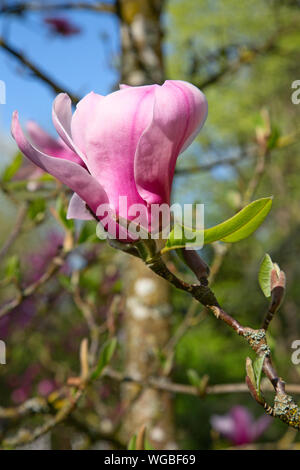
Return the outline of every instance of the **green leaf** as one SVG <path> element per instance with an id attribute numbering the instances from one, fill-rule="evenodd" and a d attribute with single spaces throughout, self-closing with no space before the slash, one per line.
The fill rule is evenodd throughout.
<path id="1" fill-rule="evenodd" d="M 204 230 L 204 244 L 209 244 L 217 241 L 221 241 L 229 243 L 237 242 L 250 236 L 260 226 L 271 209 L 272 203 L 272 197 L 265 197 L 257 200 L 251 203 L 234 215 L 234 216 L 220 224 L 208 229 Z M 187 243 L 191 245 L 191 237 L 184 237 L 184 231 L 191 234 L 194 233 L 200 233 L 186 227 L 182 227 L 182 238 L 176 240 L 174 235 L 175 229 L 171 231 L 165 247 L 162 251 L 163 253 L 172 249 L 183 248 Z"/>
<path id="2" fill-rule="evenodd" d="M 204 240 L 205 244 L 211 243 L 218 240 L 230 243 L 237 242 L 250 236 L 261 224 L 271 209 L 272 203 L 272 197 L 267 197 L 256 200 L 248 205 L 231 218 L 220 224 L 204 231 Z"/>
<path id="3" fill-rule="evenodd" d="M 63 198 L 60 195 L 57 199 L 56 206 L 56 210 L 59 217 L 59 219 L 63 225 L 67 230 L 73 230 L 74 228 L 74 220 L 72 219 L 67 219 L 67 211 L 64 204 Z"/>
<path id="4" fill-rule="evenodd" d="M 58 279 L 61 284 L 68 292 L 72 293 L 73 291 L 72 282 L 70 277 L 60 273 L 58 275 Z"/>
<path id="5" fill-rule="evenodd" d="M 79 234 L 78 240 L 78 244 L 86 243 L 87 242 L 92 243 L 100 241 L 101 240 L 97 237 L 96 230 L 96 225 L 94 221 L 88 221 L 83 224 Z"/>
<path id="6" fill-rule="evenodd" d="M 260 266 L 258 277 L 259 284 L 263 292 L 266 297 L 270 297 L 271 293 L 271 272 L 274 267 L 274 265 L 271 258 L 269 254 L 265 254 Z"/>
<path id="7" fill-rule="evenodd" d="M 146 435 L 144 443 L 145 450 L 156 450 L 151 444 L 148 439 Z"/>
<path id="8" fill-rule="evenodd" d="M 193 369 L 188 369 L 187 374 L 190 384 L 196 387 L 200 387 L 201 385 L 201 379 L 197 372 Z"/>
<path id="9" fill-rule="evenodd" d="M 128 450 L 136 450 L 136 435 L 133 435 L 130 440 L 128 444 Z"/>
<path id="10" fill-rule="evenodd" d="M 280 131 L 278 127 L 273 126 L 271 132 L 271 134 L 267 142 L 268 149 L 270 150 L 274 149 L 277 145 L 279 141 L 280 137 Z"/>
<path id="11" fill-rule="evenodd" d="M 38 198 L 31 201 L 29 207 L 28 213 L 30 218 L 39 222 L 43 220 L 44 219 L 44 215 L 46 208 L 46 204 L 45 199 L 41 198 Z"/>
<path id="12" fill-rule="evenodd" d="M 20 278 L 20 261 L 17 255 L 12 255 L 7 259 L 5 267 L 5 274 L 8 279 L 10 279 L 14 278 L 19 280 Z"/>
<path id="13" fill-rule="evenodd" d="M 263 363 L 264 363 L 265 355 L 259 357 L 254 361 L 253 366 L 254 371 L 255 375 L 256 385 L 256 390 L 258 394 L 259 398 L 260 396 L 260 389 L 262 373 Z"/>
<path id="14" fill-rule="evenodd" d="M 96 369 L 92 375 L 91 378 L 93 380 L 97 379 L 101 374 L 103 370 L 109 363 L 114 353 L 117 346 L 117 339 L 114 337 L 106 342 L 104 345 L 100 354 L 100 357 Z"/>
<path id="15" fill-rule="evenodd" d="M 3 182 L 9 182 L 17 172 L 21 166 L 22 165 L 23 157 L 21 152 L 18 152 L 12 162 L 5 170 L 2 177 Z"/>

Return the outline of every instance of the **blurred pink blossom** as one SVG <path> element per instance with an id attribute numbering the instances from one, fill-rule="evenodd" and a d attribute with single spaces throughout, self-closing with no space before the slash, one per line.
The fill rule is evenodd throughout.
<path id="1" fill-rule="evenodd" d="M 56 389 L 56 383 L 52 380 L 48 379 L 44 379 L 38 383 L 38 393 L 43 396 L 47 396 L 51 393 Z"/>
<path id="2" fill-rule="evenodd" d="M 44 273 L 52 259 L 57 255 L 58 248 L 62 245 L 63 241 L 63 236 L 60 232 L 56 231 L 52 231 L 48 233 L 47 239 L 41 244 L 40 250 L 31 253 L 27 256 L 29 272 L 27 281 L 34 282 L 38 280 Z"/>
<path id="3" fill-rule="evenodd" d="M 233 443 L 235 445 L 242 445 L 254 442 L 260 437 L 269 426 L 272 420 L 269 416 L 265 415 L 261 416 L 259 419 L 255 420 L 253 416 L 246 407 L 240 406 L 235 406 L 230 410 L 228 414 L 222 415 L 212 415 L 211 420 L 211 424 L 214 430 L 218 432 Z"/>
<path id="4" fill-rule="evenodd" d="M 80 33 L 82 29 L 72 23 L 69 19 L 61 17 L 47 17 L 45 18 L 44 19 L 44 23 L 48 25 L 50 29 L 51 32 L 55 34 L 67 37 L 68 36 L 72 36 Z"/>

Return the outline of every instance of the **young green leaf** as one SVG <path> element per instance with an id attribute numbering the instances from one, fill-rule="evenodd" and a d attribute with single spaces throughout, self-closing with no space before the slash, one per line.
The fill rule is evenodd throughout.
<path id="1" fill-rule="evenodd" d="M 259 357 L 254 361 L 253 366 L 254 371 L 255 375 L 256 385 L 256 390 L 259 397 L 260 397 L 260 389 L 262 373 L 263 363 L 264 363 L 265 355 Z"/>
<path id="2" fill-rule="evenodd" d="M 44 218 L 45 213 L 46 209 L 46 203 L 45 199 L 41 198 L 36 198 L 30 202 L 28 213 L 31 219 L 36 221 L 37 222 L 41 222 Z"/>
<path id="3" fill-rule="evenodd" d="M 100 240 L 97 236 L 96 232 L 95 221 L 88 221 L 83 224 L 78 237 L 78 244 L 80 244 L 88 242 L 90 243 L 99 242 Z"/>
<path id="4" fill-rule="evenodd" d="M 56 210 L 59 220 L 64 227 L 68 230 L 73 230 L 75 225 L 73 219 L 67 219 L 67 211 L 62 197 L 58 197 L 56 203 Z"/>
<path id="5" fill-rule="evenodd" d="M 271 208 L 272 204 L 272 197 L 268 197 L 259 199 L 251 203 L 241 210 L 234 216 L 222 223 L 204 231 L 204 240 L 205 244 L 218 240 L 229 243 L 237 242 L 248 237 L 254 232 L 255 232 L 264 220 Z"/>
<path id="6" fill-rule="evenodd" d="M 116 349 L 117 343 L 117 339 L 114 337 L 106 342 L 103 347 L 100 356 L 96 369 L 93 373 L 91 377 L 92 381 L 98 378 L 101 374 L 103 370 L 109 363 Z"/>
<path id="7" fill-rule="evenodd" d="M 229 243 L 237 242 L 250 236 L 262 223 L 271 209 L 272 203 L 272 197 L 265 197 L 257 200 L 251 203 L 234 215 L 234 216 L 220 224 L 208 229 L 204 230 L 204 244 L 208 244 L 217 241 L 221 241 Z M 191 235 L 199 232 L 182 226 L 182 238 L 175 238 L 175 228 L 171 231 L 165 247 L 162 251 L 163 253 L 172 249 L 183 248 L 187 243 L 191 246 Z M 178 226 L 176 232 L 178 232 Z"/>
<path id="8" fill-rule="evenodd" d="M 11 163 L 5 170 L 2 178 L 3 182 L 9 182 L 17 172 L 21 166 L 23 158 L 21 152 L 18 152 Z"/>
<path id="9" fill-rule="evenodd" d="M 201 385 L 201 379 L 197 372 L 193 369 L 188 369 L 187 374 L 190 384 L 196 387 L 200 387 Z"/>
<path id="10" fill-rule="evenodd" d="M 145 451 L 146 450 L 156 450 L 151 444 L 146 435 L 144 442 Z"/>
<path id="11" fill-rule="evenodd" d="M 18 256 L 16 255 L 12 255 L 7 259 L 5 267 L 5 276 L 9 279 L 15 278 L 15 279 L 19 280 L 20 278 L 20 261 Z"/>
<path id="12" fill-rule="evenodd" d="M 267 144 L 269 150 L 271 150 L 278 146 L 277 145 L 279 141 L 280 137 L 280 131 L 278 127 L 274 126 L 273 125 L 271 132 L 271 134 L 268 139 Z"/>
<path id="13" fill-rule="evenodd" d="M 126 449 L 131 450 L 136 450 L 136 435 L 133 435 L 130 440 L 128 444 L 128 448 Z"/>
<path id="14" fill-rule="evenodd" d="M 259 284 L 264 294 L 267 298 L 270 297 L 271 293 L 271 272 L 274 266 L 274 265 L 271 258 L 269 254 L 265 254 L 265 255 L 260 266 L 258 277 Z"/>

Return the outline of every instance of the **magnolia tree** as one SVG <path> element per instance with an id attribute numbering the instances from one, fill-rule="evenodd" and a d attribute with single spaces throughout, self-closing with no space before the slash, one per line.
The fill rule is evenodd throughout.
<path id="1" fill-rule="evenodd" d="M 266 300 L 265 314 L 256 328 L 241 324 L 219 299 L 211 285 L 228 246 L 248 238 L 263 224 L 271 209 L 273 198 L 268 195 L 255 200 L 253 196 L 271 149 L 271 131 L 268 112 L 263 112 L 264 127 L 257 129 L 256 142 L 257 162 L 241 203 L 229 218 L 209 228 L 204 225 L 204 204 L 191 204 L 183 197 L 177 200 L 171 197 L 177 157 L 192 144 L 206 121 L 210 102 L 198 87 L 187 81 L 156 78 L 158 65 L 162 68 L 162 55 L 148 29 L 159 30 L 162 4 L 153 1 L 156 12 L 152 18 L 143 2 L 135 2 L 136 9 L 128 11 L 122 2 L 117 2 L 116 11 L 121 22 L 123 55 L 130 58 L 123 67 L 122 79 L 129 76 L 130 85 L 121 84 L 120 89 L 105 96 L 91 92 L 79 100 L 60 89 L 3 39 L 0 45 L 59 93 L 53 102 L 52 119 L 58 135 L 55 139 L 33 121 L 24 122 L 24 132 L 16 109 L 12 117 L 11 133 L 20 151 L 3 173 L 1 187 L 12 203 L 20 206 L 13 230 L 5 239 L 1 250 L 4 272 L 1 287 L 10 289 L 0 308 L 4 340 L 8 342 L 13 327 L 22 321 L 29 325 L 33 314 L 27 312 L 44 311 L 46 327 L 60 339 L 59 324 L 51 324 L 54 315 L 63 315 L 67 295 L 85 322 L 76 331 L 76 318 L 67 321 L 68 339 L 64 338 L 73 357 L 73 365 L 68 369 L 40 346 L 40 360 L 14 379 L 13 406 L 0 408 L 0 417 L 3 421 L 2 448 L 12 448 L 37 442 L 65 423 L 79 429 L 87 441 L 81 448 L 88 447 L 94 442 L 105 441 L 104 448 L 126 448 L 138 450 L 156 448 L 176 449 L 180 446 L 174 424 L 171 395 L 181 394 L 202 399 L 207 395 L 247 392 L 261 408 L 262 415 L 256 422 L 247 409 L 237 404 L 223 416 L 214 413 L 210 419 L 213 431 L 237 446 L 255 442 L 272 421 L 269 415 L 282 421 L 291 428 L 300 430 L 300 410 L 290 391 L 299 393 L 299 385 L 287 385 L 277 372 L 267 338 L 268 327 L 282 304 L 286 286 L 286 275 L 267 253 L 257 270 L 258 280 Z M 245 373 L 241 383 L 209 384 L 207 376 L 200 376 L 194 368 L 187 370 L 190 385 L 176 382 L 172 378 L 177 343 L 191 325 L 198 304 L 218 322 L 223 322 L 245 341 L 255 358 L 244 357 Z M 10 252 L 29 218 L 34 229 L 54 217 L 61 231 L 51 229 L 44 247 L 36 253 L 28 253 L 28 272 L 20 271 L 19 258 Z M 167 325 L 170 315 L 166 293 L 170 287 L 183 292 L 193 302 L 174 334 Z M 80 27 L 60 18 L 47 17 L 44 23 L 51 26 L 51 33 L 69 36 L 80 34 Z M 130 27 L 136 35 L 135 22 L 144 27 L 143 48 L 139 42 L 141 63 L 135 57 L 136 51 L 130 43 Z M 139 260 L 134 289 L 141 299 L 137 304 L 136 296 L 117 286 L 117 282 L 133 283 L 129 260 Z M 217 259 L 210 267 L 201 255 L 208 246 L 216 247 Z M 32 384 L 43 367 L 52 372 L 38 382 L 36 397 L 32 393 Z M 124 423 L 132 411 L 139 417 L 130 433 Z M 135 312 L 133 324 L 127 323 L 127 337 L 124 332 L 127 308 Z M 155 68 L 144 52 L 148 49 L 153 52 Z M 135 353 L 130 352 L 128 337 L 136 344 Z M 132 355 L 130 365 L 126 367 L 125 355 Z M 150 302 L 160 295 L 157 308 Z M 16 14 L 13 10 L 2 8 L 5 14 Z M 113 11 L 114 5 L 106 4 L 102 7 Z M 41 423 L 35 420 L 36 415 L 44 415 Z M 79 363 L 80 369 L 76 375 L 71 373 Z M 2 363 L 9 367 L 10 355 Z M 35 8 L 22 3 L 18 8 Z M 63 435 L 72 435 L 65 426 Z M 46 201 L 50 203 L 50 212 L 46 211 Z M 150 338 L 146 333 L 155 326 Z M 165 294 L 160 294 L 160 282 Z M 46 341 L 47 330 L 42 329 Z M 21 190 L 21 201 L 16 195 Z M 235 295 L 228 289 L 227 296 Z M 76 106 L 72 114 L 72 101 Z M 121 386 L 115 394 L 116 384 Z"/>

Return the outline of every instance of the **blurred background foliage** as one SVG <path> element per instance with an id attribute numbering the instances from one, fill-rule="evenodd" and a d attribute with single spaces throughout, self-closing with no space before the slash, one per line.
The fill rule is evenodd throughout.
<path id="1" fill-rule="evenodd" d="M 201 252 L 215 272 L 213 287 L 221 304 L 243 324 L 256 328 L 260 326 L 267 304 L 257 282 L 258 269 L 264 253 L 268 252 L 287 274 L 287 289 L 285 302 L 271 325 L 268 335 L 275 362 L 281 376 L 291 383 L 300 383 L 300 366 L 291 364 L 292 342 L 300 337 L 300 292 L 298 282 L 300 271 L 298 256 L 300 251 L 299 184 L 300 165 L 299 152 L 299 106 L 291 103 L 292 82 L 300 78 L 300 12 L 298 1 L 260 0 L 170 0 L 166 5 L 162 20 L 164 31 L 164 51 L 168 78 L 187 80 L 199 86 L 206 94 L 209 105 L 208 119 L 199 137 L 179 160 L 174 184 L 173 201 L 205 203 L 206 227 L 218 223 L 232 215 L 250 199 L 274 195 L 272 211 L 260 229 L 250 238 L 232 246 L 210 245 Z M 93 310 L 99 329 L 109 315 L 109 328 L 99 332 L 101 343 L 109 336 L 118 335 L 119 343 L 112 365 L 122 371 L 123 349 L 122 338 L 123 284 L 117 253 L 95 237 L 95 223 L 86 222 L 76 226 L 74 248 L 64 261 L 60 270 L 35 294 L 27 299 L 0 320 L 0 337 L 7 343 L 7 366 L 0 366 L 1 407 L 17 405 L 33 396 L 55 394 L 69 376 L 79 374 L 78 352 L 80 340 L 88 334 L 82 299 Z M 34 191 L 28 191 L 28 181 L 17 177 L 16 167 L 9 166 L 12 175 L 2 166 L 1 201 L 1 243 L 4 244 L 15 223 L 17 212 L 16 205 L 26 204 L 27 216 L 17 240 L 1 262 L 1 302 L 2 306 L 15 295 L 18 282 L 26 285 L 40 279 L 58 253 L 66 232 L 72 232 L 74 227 L 65 227 L 62 211 L 69 195 L 65 188 L 58 206 L 56 200 L 63 189 L 51 178 L 45 177 Z M 174 382 L 189 383 L 187 371 L 192 368 L 201 376 L 208 374 L 210 384 L 239 383 L 244 381 L 246 356 L 250 354 L 247 345 L 229 329 L 192 302 L 188 295 L 172 290 L 172 330 L 175 336 L 188 312 L 190 320 L 174 347 L 174 363 L 170 373 Z M 205 449 L 228 447 L 230 443 L 221 439 L 211 428 L 210 419 L 213 414 L 225 414 L 236 404 L 244 405 L 259 417 L 263 412 L 247 393 L 208 396 L 204 399 L 178 394 L 174 397 L 178 447 L 185 449 Z M 114 381 L 105 378 L 95 386 L 65 425 L 64 440 L 58 431 L 52 435 L 53 446 L 60 448 L 89 446 L 105 437 L 121 418 L 119 387 Z M 260 441 L 276 446 L 281 442 L 300 442 L 299 437 L 280 422 L 274 420 Z M 268 134 L 268 145 L 262 172 L 259 139 L 262 131 Z M 174 255 L 171 260 L 184 278 L 192 277 Z M 17 424 L 0 420 L 0 433 L 11 425 L 14 430 Z M 30 419 L 30 426 L 39 422 L 39 416 Z"/>

